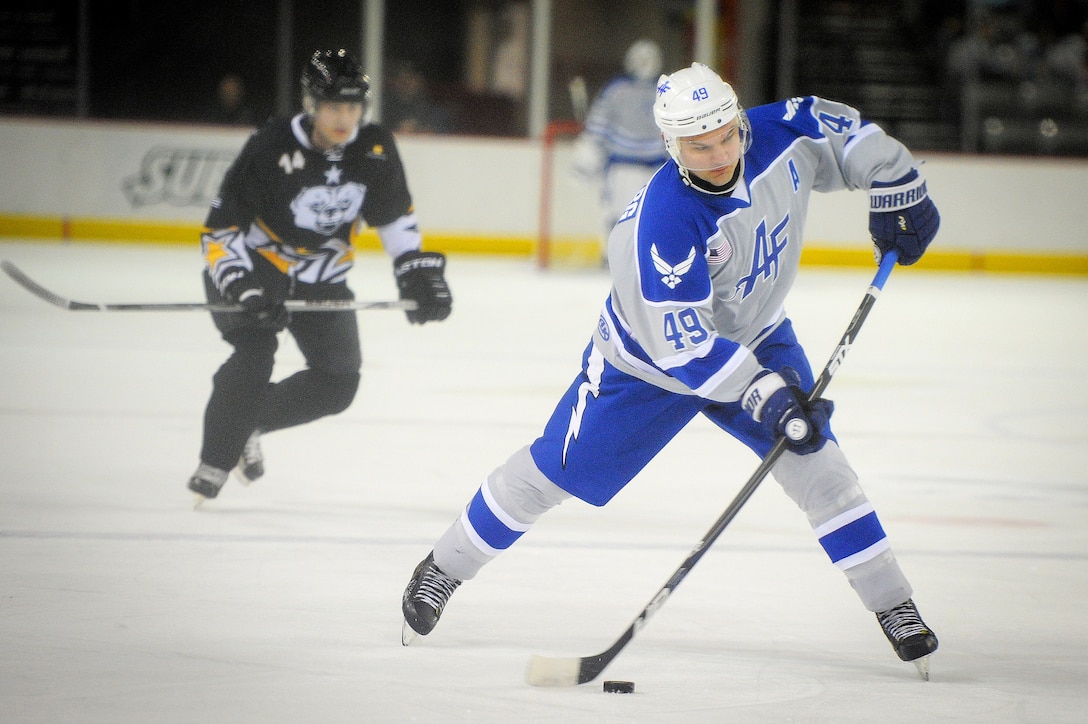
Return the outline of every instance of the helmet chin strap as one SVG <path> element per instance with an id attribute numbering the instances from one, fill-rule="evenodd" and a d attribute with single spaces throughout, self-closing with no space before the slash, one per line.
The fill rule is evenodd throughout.
<path id="1" fill-rule="evenodd" d="M 732 177 L 725 185 L 717 186 L 696 176 L 693 176 L 688 169 L 678 164 L 680 174 L 685 184 L 701 192 L 712 195 L 727 195 L 733 192 L 743 174 L 744 166 L 744 156 L 742 155 L 739 160 L 736 168 Z"/>

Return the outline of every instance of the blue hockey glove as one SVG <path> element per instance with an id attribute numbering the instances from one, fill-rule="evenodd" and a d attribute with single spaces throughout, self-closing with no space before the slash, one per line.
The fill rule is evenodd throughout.
<path id="1" fill-rule="evenodd" d="M 446 258 L 442 253 L 411 251 L 400 255 L 394 261 L 394 274 L 401 300 L 414 300 L 417 304 L 416 310 L 406 310 L 408 320 L 414 324 L 423 324 L 429 321 L 443 321 L 451 314 L 452 296 L 444 277 Z"/>
<path id="2" fill-rule="evenodd" d="M 874 182 L 870 191 L 870 233 L 875 246 L 875 254 L 878 265 L 883 254 L 891 250 L 898 251 L 900 265 L 912 265 L 920 259 L 938 231 L 940 217 L 935 205 L 928 196 L 925 179 L 914 169 L 908 174 L 893 182 Z"/>
<path id="3" fill-rule="evenodd" d="M 224 295 L 228 300 L 241 305 L 245 308 L 245 313 L 255 325 L 263 329 L 268 329 L 278 331 L 286 327 L 289 320 L 289 315 L 282 301 L 271 298 L 267 295 L 262 287 L 256 285 L 254 281 L 247 274 L 243 274 L 226 284 Z"/>
<path id="4" fill-rule="evenodd" d="M 826 442 L 829 429 L 829 420 L 834 408 L 832 401 L 820 398 L 810 402 L 800 388 L 800 379 L 795 370 L 786 366 L 780 374 L 766 369 L 756 375 L 741 399 L 744 409 L 773 437 L 785 436 L 791 450 L 803 456 L 820 450 Z"/>

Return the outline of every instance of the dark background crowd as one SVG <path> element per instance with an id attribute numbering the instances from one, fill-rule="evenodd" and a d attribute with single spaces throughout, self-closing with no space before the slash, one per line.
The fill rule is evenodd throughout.
<path id="1" fill-rule="evenodd" d="M 737 33 L 738 18 L 758 0 L 720 0 L 724 54 L 719 64 L 725 74 L 748 72 L 739 89 L 748 106 L 797 93 L 814 93 L 851 103 L 917 148 L 931 150 L 1088 156 L 1088 0 L 914 0 L 779 0 L 758 3 L 766 19 L 757 35 Z M 279 5 L 227 0 L 92 2 L 88 0 L 41 0 L 0 10 L 0 114 L 9 115 L 252 125 L 279 111 L 273 70 L 282 49 L 282 8 L 291 9 L 290 67 L 299 68 L 312 48 L 340 46 L 359 51 L 363 2 L 280 0 Z M 520 136 L 528 133 L 525 117 L 530 4 L 527 0 L 408 0 L 385 3 L 381 120 L 398 132 Z M 642 0 L 637 5 L 601 0 L 580 6 L 616 20 L 618 48 L 656 28 L 669 65 L 690 63 L 693 19 L 690 0 Z M 601 38 L 553 36 L 549 114 L 555 120 L 573 115 L 567 88 L 572 75 L 583 76 L 592 94 L 621 69 L 622 54 L 589 51 Z M 554 0 L 555 12 L 562 17 L 568 1 Z"/>

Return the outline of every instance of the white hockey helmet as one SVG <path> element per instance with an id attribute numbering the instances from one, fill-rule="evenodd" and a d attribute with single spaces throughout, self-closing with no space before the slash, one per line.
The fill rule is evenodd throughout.
<path id="1" fill-rule="evenodd" d="M 657 43 L 648 39 L 640 39 L 631 45 L 626 52 L 624 62 L 625 71 L 637 79 L 648 82 L 653 80 L 661 72 L 662 62 L 662 53 Z"/>
<path id="2" fill-rule="evenodd" d="M 670 75 L 661 75 L 658 81 L 657 96 L 653 109 L 655 122 L 662 133 L 667 151 L 686 176 L 686 169 L 680 158 L 678 139 L 700 135 L 721 128 L 738 118 L 738 131 L 741 135 L 741 154 L 746 153 L 751 145 L 751 129 L 746 115 L 733 88 L 706 65 L 696 62 L 688 68 L 684 68 Z"/>

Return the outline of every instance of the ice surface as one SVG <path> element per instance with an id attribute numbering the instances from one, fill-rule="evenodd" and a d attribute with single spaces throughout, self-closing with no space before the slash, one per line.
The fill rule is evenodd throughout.
<path id="1" fill-rule="evenodd" d="M 608 287 L 603 272 L 536 272 L 527 261 L 453 256 L 448 269 L 456 310 L 446 323 L 411 327 L 400 312 L 360 312 L 365 362 L 361 393 L 347 413 L 264 438 L 267 476 L 246 489 L 230 481 L 219 498 L 195 512 L 185 482 L 197 464 L 202 414 L 212 375 L 229 351 L 203 313 L 107 313 L 59 311 L 0 277 L 0 720 L 7 722 L 355 722 L 359 721 L 768 722 L 1083 722 L 1088 714 L 1088 324 L 1088 280 L 895 271 L 831 388 L 837 431 L 916 589 L 915 600 L 942 640 L 927 683 L 894 656 L 877 625 L 815 543 L 803 517 L 769 479 L 704 559 L 598 681 L 577 688 L 536 689 L 522 680 L 530 655 L 589 655 L 607 648 L 679 565 L 754 470 L 755 456 L 699 419 L 605 509 L 571 502 L 545 516 L 518 544 L 457 591 L 437 631 L 408 648 L 400 646 L 400 594 L 413 568 L 493 468 L 536 435 L 574 373 Z M 195 249 L 3 242 L 0 253 L 46 286 L 82 301 L 128 302 L 200 300 L 200 259 Z M 816 369 L 824 364 L 861 299 L 872 271 L 805 269 L 789 308 Z M 361 258 L 351 282 L 360 299 L 395 298 L 389 260 L 370 254 Z M 301 361 L 296 348 L 284 341 L 276 375 L 290 374 Z M 634 696 L 604 695 L 605 678 L 636 681 Z"/>

